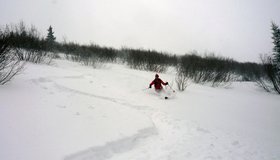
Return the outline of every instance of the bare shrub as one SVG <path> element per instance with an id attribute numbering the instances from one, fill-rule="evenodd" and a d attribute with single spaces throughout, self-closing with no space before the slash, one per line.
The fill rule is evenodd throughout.
<path id="1" fill-rule="evenodd" d="M 177 74 L 175 80 L 175 81 L 177 85 L 178 90 L 180 91 L 184 91 L 189 84 L 189 78 L 182 72 L 177 72 Z"/>
<path id="2" fill-rule="evenodd" d="M 4 33 L 0 31 L 0 85 L 2 85 L 8 82 L 16 75 L 22 70 L 23 66 L 19 59 L 17 59 L 11 51 L 11 49 L 7 38 L 4 34 Z"/>
<path id="3" fill-rule="evenodd" d="M 29 50 L 19 48 L 17 49 L 15 49 L 15 55 L 19 60 L 24 61 L 30 62 L 38 64 L 50 64 L 54 58 L 55 54 L 50 53 L 52 52 L 43 51 L 45 50 L 28 49 Z"/>
<path id="4" fill-rule="evenodd" d="M 269 56 L 264 55 L 260 57 L 262 58 L 261 59 L 264 67 L 264 71 L 266 74 L 267 78 L 272 84 L 275 91 L 280 94 L 280 80 L 277 76 L 277 73 L 274 66 L 273 65 L 273 61 L 271 57 Z M 259 79 L 258 82 L 259 85 L 267 91 L 271 91 L 270 90 L 267 84 L 266 85 L 266 81 L 262 79 Z"/>

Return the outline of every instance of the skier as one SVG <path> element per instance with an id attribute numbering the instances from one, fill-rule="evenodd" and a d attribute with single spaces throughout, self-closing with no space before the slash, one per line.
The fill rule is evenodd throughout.
<path id="1" fill-rule="evenodd" d="M 162 86 L 161 84 L 166 85 L 168 85 L 168 82 L 165 83 L 160 79 L 158 74 L 156 74 L 155 77 L 155 79 L 150 83 L 149 88 L 153 87 L 151 86 L 154 85 L 155 90 L 159 92 L 160 91 L 161 91 L 163 87 Z"/>

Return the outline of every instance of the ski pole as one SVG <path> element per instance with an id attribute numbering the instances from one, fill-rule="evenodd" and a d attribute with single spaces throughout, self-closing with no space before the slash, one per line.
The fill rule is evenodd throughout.
<path id="1" fill-rule="evenodd" d="M 144 91 L 149 89 L 151 88 L 144 88 L 146 89 L 141 89 Z"/>
<path id="2" fill-rule="evenodd" d="M 175 92 L 175 91 L 168 83 L 168 85 L 173 92 Z"/>

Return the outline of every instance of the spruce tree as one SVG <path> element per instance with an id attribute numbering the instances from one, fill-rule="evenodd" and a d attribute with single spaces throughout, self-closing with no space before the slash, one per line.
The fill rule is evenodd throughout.
<path id="1" fill-rule="evenodd" d="M 56 38 L 55 36 L 54 38 L 54 35 L 53 28 L 50 26 L 47 31 L 48 31 L 47 40 L 49 42 L 54 43 Z"/>
<path id="2" fill-rule="evenodd" d="M 273 48 L 272 65 L 272 70 L 273 74 L 272 74 L 274 78 L 272 80 L 275 90 L 280 94 L 280 31 L 279 26 L 277 26 L 273 21 L 271 26 L 272 32 L 272 37 L 274 46 Z"/>
<path id="3" fill-rule="evenodd" d="M 280 31 L 279 26 L 278 26 L 274 23 L 272 21 L 272 27 L 271 25 L 272 31 L 273 36 L 272 37 L 274 46 L 273 51 L 273 62 L 276 69 L 278 73 L 278 76 L 280 76 L 279 74 L 280 68 Z"/>
<path id="4" fill-rule="evenodd" d="M 55 38 L 52 26 L 50 26 L 47 31 L 48 31 L 48 34 L 46 38 L 47 44 L 47 48 L 51 51 L 55 50 L 54 49 L 55 42 L 56 36 Z"/>

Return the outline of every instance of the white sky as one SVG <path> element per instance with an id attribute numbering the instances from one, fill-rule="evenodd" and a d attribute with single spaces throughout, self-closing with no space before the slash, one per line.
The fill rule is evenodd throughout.
<path id="1" fill-rule="evenodd" d="M 239 61 L 259 61 L 259 55 L 262 53 L 271 53 L 272 45 L 270 25 L 272 20 L 280 26 L 280 0 L 0 0 L 0 24 L 3 25 L 13 23 L 17 23 L 22 19 L 27 25 L 32 24 L 36 26 L 42 34 L 46 35 L 49 25 L 53 26 L 56 38 L 60 41 L 65 37 L 69 41 L 73 41 L 81 43 L 88 43 L 93 42 L 100 45 L 109 46 L 117 48 L 124 46 L 138 48 L 155 49 L 159 51 L 164 51 L 177 54 L 184 54 L 192 50 L 196 50 L 202 53 L 207 52 L 214 52 L 218 55 L 233 58 Z"/>

